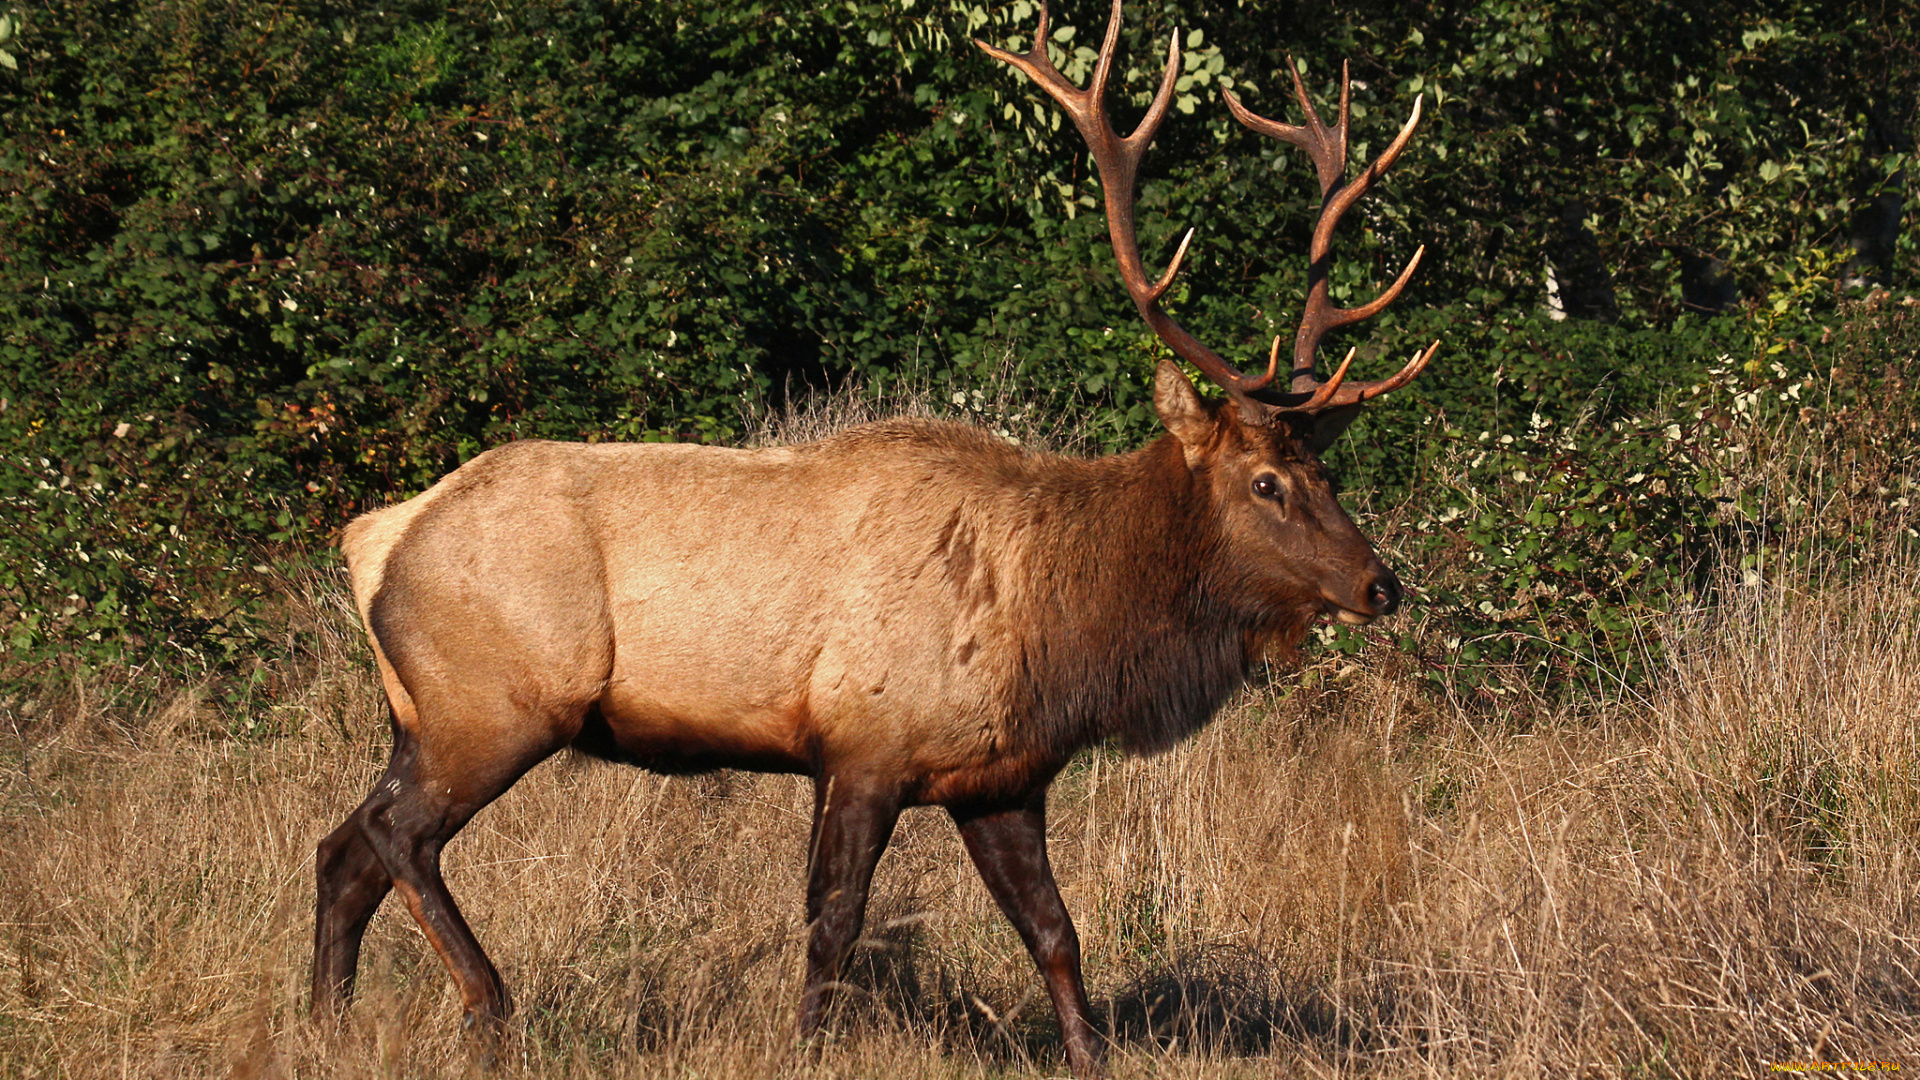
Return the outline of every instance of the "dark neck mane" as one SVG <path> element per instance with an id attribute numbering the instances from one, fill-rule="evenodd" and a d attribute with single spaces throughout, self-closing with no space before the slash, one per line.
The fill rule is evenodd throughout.
<path id="1" fill-rule="evenodd" d="M 1179 442 L 1167 436 L 1136 453 L 1092 460 L 1031 459 L 1032 501 L 1039 506 L 1026 554 L 1029 609 L 1013 700 L 1015 725 L 1064 752 L 1112 737 L 1133 753 L 1163 751 L 1201 726 L 1245 680 L 1262 639 L 1275 631 L 1221 593 L 1212 571 L 1220 542 L 1201 482 L 1188 470 Z"/>

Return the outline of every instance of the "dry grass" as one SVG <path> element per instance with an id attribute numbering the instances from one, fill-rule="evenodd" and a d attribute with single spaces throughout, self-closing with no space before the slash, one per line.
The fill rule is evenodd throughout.
<path id="1" fill-rule="evenodd" d="M 1681 618 L 1685 646 L 1651 699 L 1554 707 L 1511 694 L 1521 723 L 1433 695 L 1390 655 L 1318 664 L 1249 691 L 1197 740 L 1156 761 L 1095 753 L 1072 766 L 1054 790 L 1053 857 L 1084 936 L 1090 987 L 1116 1041 L 1112 1071 L 1128 1076 L 1690 1076 L 1764 1073 L 1768 1061 L 1887 1061 L 1920 1068 L 1920 567 L 1897 557 L 1865 579 L 1728 586 L 1718 607 Z M 11 1077 L 415 1077 L 475 1072 L 449 981 L 402 911 L 383 908 L 367 939 L 361 1005 L 336 1029 L 305 1019 L 313 844 L 368 790 L 384 760 L 384 711 L 350 612 L 335 581 L 296 589 L 312 647 L 248 738 L 189 687 L 157 708 L 104 703 L 105 685 L 76 686 L 17 721 L 0 786 L 0 1075 Z M 740 774 L 677 780 L 568 757 L 541 766 L 448 849 L 449 880 L 516 995 L 516 1032 L 495 1076 L 1027 1076 L 1061 1071 L 1051 1011 L 1019 943 L 978 885 L 943 814 L 910 812 L 881 867 L 851 1000 L 828 1042 L 803 1049 L 791 1037 L 801 964 L 801 879 L 810 795 L 801 780 Z"/>

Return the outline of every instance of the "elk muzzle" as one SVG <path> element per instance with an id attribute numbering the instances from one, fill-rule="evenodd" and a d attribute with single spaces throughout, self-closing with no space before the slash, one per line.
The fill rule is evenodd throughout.
<path id="1" fill-rule="evenodd" d="M 1351 625 L 1366 625 L 1376 618 L 1391 614 L 1398 608 L 1402 597 L 1402 588 L 1395 575 L 1378 558 L 1372 558 L 1360 577 L 1357 603 L 1345 598 L 1324 595 L 1329 611 L 1338 621 Z"/>

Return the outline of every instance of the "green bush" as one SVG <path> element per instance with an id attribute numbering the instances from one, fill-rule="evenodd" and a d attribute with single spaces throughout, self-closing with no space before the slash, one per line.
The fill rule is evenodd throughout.
<path id="1" fill-rule="evenodd" d="M 1778 577 L 1854 576 L 1916 538 L 1909 500 L 1920 482 L 1911 363 L 1920 350 L 1920 322 L 1911 306 L 1863 305 L 1809 309 L 1796 304 L 1822 284 L 1816 276 L 1772 296 L 1763 316 L 1720 324 L 1717 338 L 1745 345 L 1700 369 L 1678 371 L 1657 402 L 1612 418 L 1597 398 L 1575 413 L 1543 407 L 1509 428 L 1460 426 L 1449 413 L 1429 418 L 1409 501 L 1387 519 L 1413 558 L 1429 571 L 1415 598 L 1415 618 L 1430 629 L 1425 643 L 1403 635 L 1402 648 L 1427 654 L 1428 667 L 1447 683 L 1475 683 L 1517 669 L 1537 691 L 1579 686 L 1610 695 L 1632 687 L 1666 662 L 1664 637 L 1672 604 L 1712 606 L 1731 569 L 1748 586 Z M 1351 634 L 1341 641 L 1350 650 L 1362 643 Z"/>

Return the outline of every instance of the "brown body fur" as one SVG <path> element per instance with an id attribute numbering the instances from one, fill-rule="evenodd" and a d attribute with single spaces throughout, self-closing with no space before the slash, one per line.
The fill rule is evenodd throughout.
<path id="1" fill-rule="evenodd" d="M 1162 749 L 1205 721 L 1246 673 L 1249 635 L 1271 628 L 1279 612 L 1237 605 L 1193 554 L 1217 543 L 1174 439 L 1124 457 L 1082 460 L 1024 452 L 972 426 L 907 421 L 862 428 L 807 446 L 750 451 L 687 446 L 515 442 L 476 458 L 425 496 L 354 521 L 343 544 L 389 687 L 400 699 L 441 692 L 460 696 L 458 746 L 527 738 L 675 772 L 726 766 L 817 774 L 828 763 L 882 772 L 907 786 L 910 803 L 950 803 L 1026 790 L 1038 776 L 1009 763 L 1051 772 L 1083 745 L 1111 736 L 1138 750 Z M 474 675 L 485 672 L 492 692 L 554 718 L 549 731 L 490 731 Z M 468 770 L 448 760 L 448 783 Z"/>

